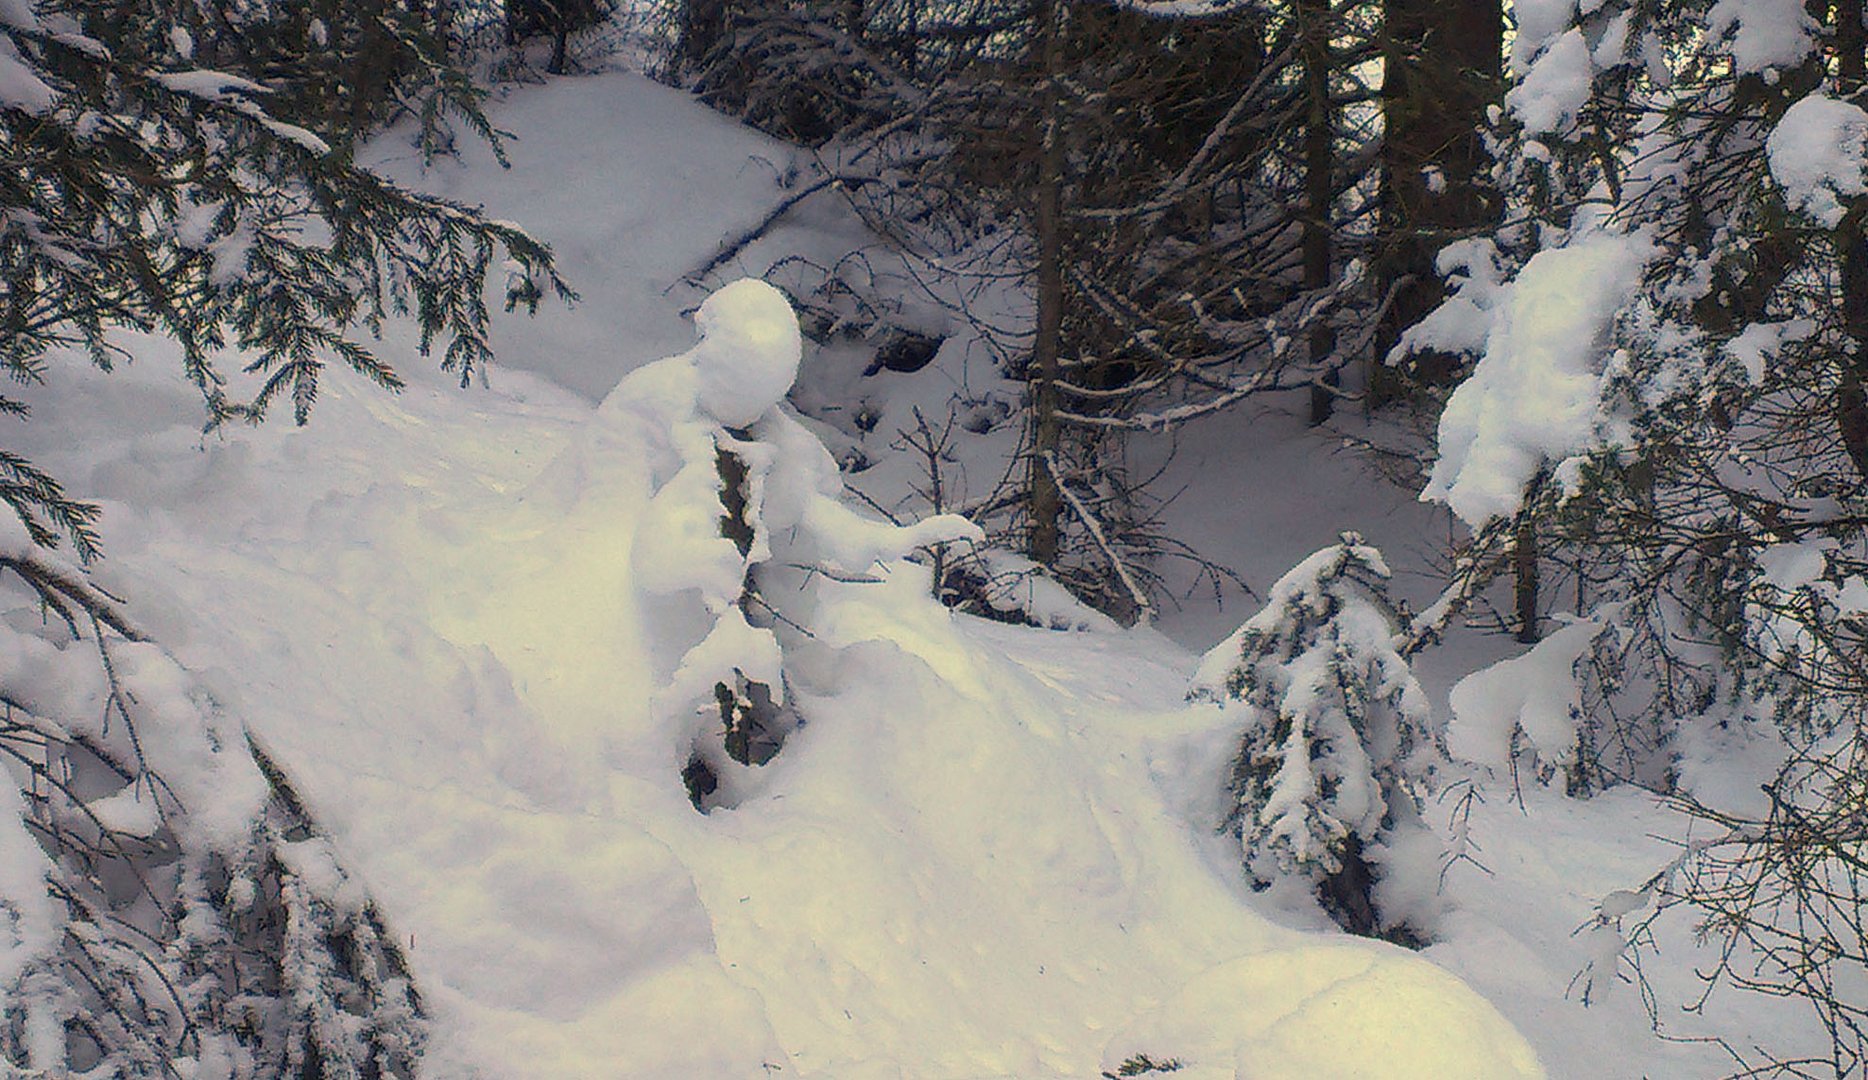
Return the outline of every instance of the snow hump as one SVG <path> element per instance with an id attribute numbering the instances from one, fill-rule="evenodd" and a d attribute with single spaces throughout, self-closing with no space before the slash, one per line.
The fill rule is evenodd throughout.
<path id="1" fill-rule="evenodd" d="M 1868 193 L 1868 113 L 1852 104 L 1814 93 L 1791 105 L 1767 139 L 1766 148 L 1771 175 L 1782 189 L 1787 203 L 1830 229 L 1839 225 L 1844 215 L 1843 199 Z"/>

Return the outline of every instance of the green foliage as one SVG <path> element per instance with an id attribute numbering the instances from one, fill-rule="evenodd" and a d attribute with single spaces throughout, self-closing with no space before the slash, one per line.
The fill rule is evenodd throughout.
<path id="1" fill-rule="evenodd" d="M 208 428 L 236 419 L 257 422 L 283 396 L 300 424 L 309 417 L 325 367 L 335 362 L 392 391 L 402 384 L 393 367 L 367 344 L 391 314 L 414 318 L 424 354 L 441 342 L 442 366 L 467 382 L 490 355 L 484 284 L 496 256 L 511 266 L 508 305 L 534 306 L 547 291 L 571 299 L 545 244 L 470 207 L 403 188 L 353 163 L 349 149 L 395 99 L 431 122 L 450 113 L 491 139 L 477 93 L 449 63 L 438 39 L 399 4 L 375 16 L 353 5 L 333 5 L 329 24 L 308 17 L 321 7 L 248 5 L 238 19 L 212 5 L 102 0 L 49 0 L 33 19 L 0 15 L 0 35 L 44 90 L 38 99 L 0 103 L 0 150 L 12 166 L 0 175 L 0 368 L 22 383 L 44 380 L 50 358 L 77 350 L 106 370 L 125 353 L 110 332 L 122 328 L 164 335 L 180 343 L 186 373 L 202 394 Z M 64 534 L 84 558 L 96 552 L 95 513 L 22 461 L 7 461 L 0 494 L 40 544 Z M 242 373 L 263 377 L 256 392 L 236 397 L 223 368 L 229 348 L 238 350 Z M 268 85 L 274 72 L 315 54 L 327 68 Z M 386 88 L 367 109 L 342 94 L 374 84 Z M 228 73 L 192 66 L 188 54 L 228 64 Z M 0 397 L 0 411 L 24 414 L 21 403 Z M 365 40 L 368 26 L 387 36 Z"/>

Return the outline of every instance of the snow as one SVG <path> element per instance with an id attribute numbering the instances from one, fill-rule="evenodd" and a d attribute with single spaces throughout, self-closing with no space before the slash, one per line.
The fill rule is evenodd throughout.
<path id="1" fill-rule="evenodd" d="M 1829 229 L 1839 226 L 1845 211 L 1841 201 L 1868 192 L 1868 115 L 1859 106 L 1813 92 L 1791 105 L 1765 141 L 1771 176 L 1782 189 L 1788 203 Z"/>
<path id="2" fill-rule="evenodd" d="M 1817 27 L 1800 0 L 1718 0 L 1707 14 L 1707 32 L 1714 40 L 1730 36 L 1730 50 L 1734 66 L 1739 73 L 1765 72 L 1775 68 L 1790 68 L 1802 62 L 1814 46 Z"/>
<path id="3" fill-rule="evenodd" d="M 1602 622 L 1574 618 L 1520 656 L 1494 664 L 1459 681 L 1450 692 L 1451 719 L 1446 734 L 1448 749 L 1456 758 L 1501 769 L 1507 768 L 1516 749 L 1513 735 L 1518 734 L 1548 762 L 1562 766 L 1575 760 L 1577 724 L 1581 709 L 1580 686 L 1574 672 L 1575 665 L 1606 628 Z"/>
<path id="4" fill-rule="evenodd" d="M 1747 324 L 1738 336 L 1725 344 L 1724 349 L 1742 368 L 1749 383 L 1754 386 L 1762 384 L 1768 362 L 1787 345 L 1805 340 L 1815 333 L 1817 328 L 1815 322 L 1809 319 L 1792 319 L 1778 322 L 1764 322 Z"/>
<path id="5" fill-rule="evenodd" d="M 1827 552 L 1836 546 L 1834 542 L 1819 538 L 1802 542 L 1772 545 L 1759 552 L 1758 563 L 1764 581 L 1779 590 L 1792 591 L 1813 584 L 1824 574 L 1827 564 Z"/>
<path id="6" fill-rule="evenodd" d="M 1150 634 L 1051 634 L 958 618 L 926 597 L 926 571 L 887 555 L 952 527 L 845 538 L 848 510 L 822 494 L 835 469 L 782 409 L 768 410 L 749 433 L 774 453 L 763 498 L 772 518 L 798 520 L 794 549 L 865 565 L 864 580 L 811 579 L 810 636 L 787 646 L 788 694 L 808 721 L 730 806 L 696 814 L 678 776 L 689 733 L 651 707 L 703 623 L 698 591 L 669 594 L 638 576 L 635 552 L 666 525 L 655 503 L 683 473 L 682 425 L 712 425 L 682 364 L 647 364 L 599 409 L 511 371 L 502 390 L 468 395 L 421 376 L 400 398 L 335 382 L 311 427 L 235 430 L 202 442 L 181 380 L 140 340 L 144 362 L 111 377 L 83 371 L 69 383 L 84 393 L 42 393 L 39 458 L 69 467 L 110 503 L 112 552 L 104 567 L 156 632 L 286 769 L 401 939 L 439 1020 L 431 1076 L 574 1077 L 751 1075 L 771 1067 L 804 1077 L 1090 1077 L 1150 1030 L 1185 1032 L 1192 1046 L 1156 1048 L 1202 1069 L 1277 1076 L 1411 1059 L 1422 1076 L 1537 1076 L 1534 1054 L 1486 1003 L 1431 966 L 1390 946 L 1316 939 L 1266 923 L 1211 869 L 1151 777 L 1184 740 L 1184 654 Z M 1380 1023 L 1340 1035 L 1343 1009 L 1442 1013 L 1446 1025 Z M 732 302 L 702 340 L 771 341 L 765 331 L 734 324 Z"/>
<path id="7" fill-rule="evenodd" d="M 1607 330 L 1613 318 L 1640 279 L 1651 256 L 1651 246 L 1639 235 L 1601 232 L 1535 254 L 1508 287 L 1508 296 L 1494 307 L 1483 355 L 1472 375 L 1455 390 L 1439 420 L 1438 457 L 1421 498 L 1445 502 L 1463 521 L 1475 526 L 1516 512 L 1528 484 L 1544 467 L 1594 448 L 1604 438 L 1601 399 Z"/>
<path id="8" fill-rule="evenodd" d="M 1594 72 L 1590 50 L 1581 29 L 1571 29 L 1551 42 L 1528 67 L 1519 81 L 1505 95 L 1506 106 L 1532 134 L 1556 131 L 1568 124 L 1589 99 Z"/>
<path id="9" fill-rule="evenodd" d="M 699 383 L 697 400 L 699 407 L 727 428 L 743 428 L 756 421 L 780 401 L 795 381 L 803 347 L 797 321 L 784 295 L 761 280 L 746 277 L 711 294 L 694 316 L 702 340 L 688 355 L 697 372 Z"/>
<path id="10" fill-rule="evenodd" d="M 56 95 L 28 66 L 19 55 L 16 47 L 10 38 L 0 37 L 0 107 L 14 109 L 34 115 L 45 114 L 55 105 Z"/>
<path id="11" fill-rule="evenodd" d="M 1550 42 L 1570 29 L 1578 11 L 1576 0 L 1522 0 L 1512 6 L 1516 32 L 1511 41 L 1510 60 L 1513 71 L 1522 74 L 1528 70 L 1535 55 Z"/>
<path id="12" fill-rule="evenodd" d="M 1667 857 L 1672 817 L 1630 792 L 1576 804 L 1534 787 L 1456 818 L 1453 802 L 1428 803 L 1429 823 L 1495 872 L 1419 863 L 1391 888 L 1447 909 L 1424 955 L 1318 931 L 1318 920 L 1249 891 L 1215 814 L 1238 718 L 1183 698 L 1196 657 L 1157 632 L 1120 630 L 1028 579 L 1026 609 L 1079 632 L 1058 633 L 958 617 L 927 600 L 928 568 L 900 557 L 967 532 L 939 516 L 903 529 L 851 507 L 825 438 L 858 438 L 792 408 L 814 396 L 875 405 L 877 467 L 855 478 L 893 510 L 913 470 L 878 448 L 960 386 L 981 410 L 1005 389 L 968 370 L 965 342 L 950 343 L 919 383 L 870 390 L 834 348 L 799 348 L 782 297 L 747 283 L 709 300 L 679 278 L 780 198 L 785 151 L 642 79 L 620 74 L 518 89 L 496 104 L 495 123 L 522 132 L 508 173 L 475 151 L 424 174 L 397 138 L 365 151 L 400 177 L 517 219 L 554 245 L 586 301 L 572 312 L 499 319 L 492 386 L 463 392 L 414 355 L 409 328 L 392 324 L 384 349 L 411 383 L 399 397 L 333 378 L 310 425 L 200 433 L 198 403 L 165 344 L 126 334 L 139 362 L 108 376 L 75 364 L 22 394 L 36 409 L 20 448 L 105 506 L 109 556 L 96 572 L 164 648 L 124 653 L 177 737 L 151 750 L 202 799 L 206 832 L 233 828 L 256 795 L 250 774 L 217 771 L 201 747 L 246 728 L 293 777 L 351 877 L 314 846 L 295 851 L 304 872 L 369 889 L 438 1018 L 429 1077 L 1096 1077 L 1138 1054 L 1184 1062 L 1183 1077 L 1476 1076 L 1593 1075 L 1708 1075 L 1725 1065 L 1715 1048 L 1658 1042 L 1625 987 L 1586 1010 L 1564 988 L 1605 940 L 1572 937 L 1606 896 L 1639 882 Z M 1447 511 L 1397 497 L 1296 419 L 1275 413 L 1186 430 L 1171 475 L 1202 482 L 1170 510 L 1171 528 L 1270 582 L 1345 526 L 1363 529 L 1395 557 L 1398 591 L 1419 591 Z M 1551 414 L 1553 386 L 1594 408 L 1595 342 L 1614 311 L 1608 279 L 1640 272 L 1636 243 L 1607 237 L 1548 253 L 1518 278 L 1476 287 L 1462 332 L 1494 374 L 1459 480 L 1522 434 L 1523 464 L 1580 451 L 1598 429 Z M 733 775 L 710 814 L 695 812 L 678 774 L 694 744 L 719 726 L 691 705 L 726 665 L 767 681 L 804 719 L 772 763 Z M 32 632 L 0 633 L 0 675 L 11 690 L 95 702 L 95 671 Z M 717 450 L 745 459 L 759 528 L 746 553 L 719 535 Z M 754 272 L 848 227 L 826 215 L 786 224 L 728 273 Z M 0 831 L 0 895 L 33 897 L 35 846 L 20 830 Z M 1238 624 L 1239 612 L 1192 602 L 1162 627 L 1202 646 Z M 1663 924 L 1668 1000 L 1692 1000 L 1690 926 Z M 28 899 L 0 910 L 0 965 L 42 946 Z M 1778 1010 L 1713 1004 L 1721 1032 L 1789 1028 Z M 748 568 L 806 636 L 737 605 Z M 135 797 L 105 796 L 133 827 Z M 1486 644 L 1443 662 L 1465 672 Z M 1421 675 L 1442 702 L 1447 674 Z"/>

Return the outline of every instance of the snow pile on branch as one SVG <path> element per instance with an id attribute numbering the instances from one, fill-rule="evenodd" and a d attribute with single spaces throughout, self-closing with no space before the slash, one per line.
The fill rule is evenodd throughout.
<path id="1" fill-rule="evenodd" d="M 1519 656 L 1496 663 L 1461 679 L 1451 690 L 1449 704 L 1453 715 L 1446 732 L 1447 749 L 1457 759 L 1499 768 L 1508 766 L 1515 751 L 1535 750 L 1546 763 L 1560 768 L 1576 764 L 1578 723 L 1582 712 L 1581 687 L 1574 668 L 1608 627 L 1603 621 L 1576 619 Z"/>
<path id="2" fill-rule="evenodd" d="M 1567 125 L 1589 100 L 1595 70 L 1591 61 L 1591 52 L 1580 29 L 1570 29 L 1547 43 L 1533 61 L 1522 65 L 1520 81 L 1506 93 L 1506 107 L 1533 133 L 1555 131 Z"/>
<path id="3" fill-rule="evenodd" d="M 1730 37 L 1730 50 L 1734 66 L 1739 73 L 1755 73 L 1797 66 L 1809 55 L 1819 29 L 1802 0 L 1719 0 L 1707 14 L 1707 33 L 1715 41 Z"/>
<path id="4" fill-rule="evenodd" d="M 1803 97 L 1789 108 L 1767 138 L 1766 147 L 1771 176 L 1782 189 L 1787 204 L 1828 228 L 1836 228 L 1846 212 L 1842 201 L 1868 193 L 1868 112 L 1853 104 L 1816 93 Z"/>
<path id="5" fill-rule="evenodd" d="M 1616 314 L 1639 283 L 1653 247 L 1639 235 L 1595 233 L 1561 247 L 1537 253 L 1491 305 L 1483 355 L 1472 375 L 1453 393 L 1440 419 L 1437 442 L 1439 455 L 1421 498 L 1448 504 L 1461 519 L 1474 526 L 1517 512 L 1527 485 L 1546 467 L 1596 448 L 1610 433 L 1602 407 L 1608 331 Z M 1470 329 L 1464 326 L 1445 343 L 1453 348 L 1470 340 Z M 1434 345 L 1423 335 L 1418 344 Z"/>

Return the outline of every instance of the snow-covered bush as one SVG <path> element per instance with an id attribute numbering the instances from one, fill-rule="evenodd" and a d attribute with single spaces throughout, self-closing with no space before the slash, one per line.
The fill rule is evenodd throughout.
<path id="1" fill-rule="evenodd" d="M 659 602 L 659 624 L 675 651 L 654 706 L 661 721 L 682 732 L 691 749 L 684 774 L 695 804 L 733 803 L 744 795 L 745 767 L 767 761 L 799 720 L 788 704 L 785 649 L 808 640 L 822 584 L 862 580 L 876 564 L 933 544 L 982 538 L 977 526 L 956 515 L 939 515 L 907 528 L 863 517 L 842 503 L 842 479 L 833 456 L 780 404 L 796 375 L 802 349 L 798 321 L 784 294 L 760 280 L 742 279 L 713 292 L 695 314 L 700 340 L 689 352 L 643 367 L 626 378 L 601 406 L 611 420 L 661 438 L 652 467 L 654 491 L 632 555 L 635 587 Z"/>
<path id="2" fill-rule="evenodd" d="M 1245 729 L 1233 766 L 1226 825 L 1242 842 L 1246 875 L 1260 889 L 1292 876 L 1313 882 L 1317 898 L 1338 923 L 1353 932 L 1413 938 L 1424 928 L 1407 926 L 1408 913 L 1383 904 L 1380 885 L 1401 834 L 1420 833 L 1420 791 L 1430 777 L 1435 752 L 1428 701 L 1396 646 L 1396 611 L 1386 597 L 1387 567 L 1378 551 L 1346 533 L 1340 543 L 1310 556 L 1275 583 L 1264 608 L 1206 656 L 1193 681 L 1194 696 L 1223 700 Z"/>
<path id="3" fill-rule="evenodd" d="M 248 1080 L 278 1077 L 411 1077 L 426 1040 L 427 1019 L 392 934 L 277 768 L 162 649 L 144 639 L 78 568 L 50 560 L 16 526 L 0 557 L 10 579 L 0 620 L 0 1019 L 0 1071 L 26 1076 L 180 1076 Z"/>

